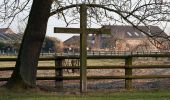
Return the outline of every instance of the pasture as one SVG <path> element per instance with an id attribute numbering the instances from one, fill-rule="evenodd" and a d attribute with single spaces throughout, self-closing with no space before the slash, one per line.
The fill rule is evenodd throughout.
<path id="1" fill-rule="evenodd" d="M 46 92 L 38 91 L 38 92 L 34 90 L 35 91 L 29 91 L 22 93 L 24 92 L 16 93 L 12 92 L 1 88 L 0 91 L 0 100 L 169 100 L 170 98 L 170 90 L 161 90 L 143 91 L 125 91 L 107 92 L 100 91 L 96 92 L 90 92 L 82 94 L 74 92 Z"/>
<path id="2" fill-rule="evenodd" d="M 89 91 L 98 90 L 107 90 L 109 91 L 122 90 L 124 89 L 124 85 L 125 83 L 124 79 L 99 79 L 101 80 L 96 79 L 94 80 L 88 80 L 87 83 L 87 87 Z M 133 89 L 141 90 L 156 89 L 166 89 L 170 87 L 170 81 L 168 78 L 160 79 L 162 78 L 158 79 L 132 79 Z M 125 70 L 124 68 L 118 69 L 120 68 L 114 69 L 87 69 L 87 75 L 90 76 L 102 76 L 100 77 L 109 76 L 122 76 L 125 74 Z M 121 66 L 125 65 L 125 60 L 123 59 L 88 59 L 87 62 L 87 66 L 102 66 L 121 65 Z M 166 63 L 164 62 L 168 60 L 167 58 L 134 58 L 132 62 L 134 66 L 135 65 L 141 65 L 145 66 L 149 65 L 166 65 L 170 63 Z M 170 70 L 166 68 L 162 69 L 163 68 L 159 68 L 153 69 L 148 68 L 146 69 L 132 69 L 133 75 L 168 75 L 170 74 Z M 38 66 L 45 67 L 49 68 L 53 66 L 54 68 L 51 70 L 38 70 L 37 73 L 37 77 L 50 77 L 55 77 L 55 69 L 54 71 L 55 61 L 53 60 L 49 61 L 39 61 L 39 62 Z M 63 80 L 64 91 L 72 90 L 73 91 L 78 91 L 79 87 L 79 80 Z M 55 87 L 55 82 L 54 78 L 52 79 L 54 80 L 37 80 L 37 85 L 40 85 L 46 88 L 48 88 L 48 91 L 54 91 L 58 90 Z M 79 76 L 79 71 L 78 71 L 74 73 L 73 74 L 71 70 L 64 70 L 63 76 L 66 77 L 72 76 L 75 77 Z M 0 62 L 0 68 L 3 67 L 13 67 L 15 64 L 15 62 L 10 62 L 6 61 L 8 62 Z M 1 77 L 10 77 L 12 71 L 1 71 L 0 74 Z M 70 64 L 70 60 L 66 58 L 65 62 Z M 6 82 L 0 82 L 1 85 L 5 83 Z M 8 57 L 2 57 L 5 58 L 10 58 Z"/>
<path id="3" fill-rule="evenodd" d="M 25 92 L 14 92 L 1 88 L 0 89 L 0 100 L 104 100 L 102 99 L 109 100 L 169 100 L 170 98 L 170 80 L 168 79 L 136 79 L 132 81 L 133 83 L 133 89 L 129 91 L 125 90 L 124 87 L 124 80 L 111 79 L 111 80 L 104 79 L 102 80 L 88 80 L 88 92 L 86 93 L 80 94 L 79 91 L 79 81 L 77 80 L 64 80 L 63 83 L 64 87 L 64 91 L 60 92 L 57 92 L 57 88 L 55 88 L 55 81 L 53 80 L 38 80 L 36 84 L 44 88 L 37 88 L 37 89 Z M 125 64 L 125 61 L 121 59 L 101 59 L 93 60 L 95 59 L 91 59 L 87 61 L 87 65 L 90 66 L 123 65 Z M 87 75 L 124 75 L 125 71 L 124 69 L 88 69 L 87 71 Z M 166 60 L 167 62 L 167 58 L 153 58 L 149 59 L 133 59 L 133 65 L 163 65 L 169 65 L 169 63 L 165 63 Z M 133 69 L 133 74 L 146 75 L 146 74 L 150 75 L 150 74 L 154 75 L 161 74 L 169 75 L 170 71 L 166 69 Z M 38 70 L 37 75 L 38 76 L 44 77 L 49 76 L 55 76 L 55 71 L 53 70 Z M 38 66 L 45 67 L 51 66 L 55 66 L 55 62 L 53 61 L 39 61 L 39 62 Z M 0 67 L 11 67 L 15 65 L 15 62 L 0 62 Z M 0 76 L 3 77 L 5 76 L 10 77 L 11 71 L 2 71 L 1 73 L 0 71 Z M 80 74 L 78 73 L 74 73 L 64 72 L 64 76 L 70 76 L 68 75 L 77 76 Z M 0 84 L 2 85 L 6 82 L 1 82 Z M 9 57 L 4 57 L 7 58 Z"/>

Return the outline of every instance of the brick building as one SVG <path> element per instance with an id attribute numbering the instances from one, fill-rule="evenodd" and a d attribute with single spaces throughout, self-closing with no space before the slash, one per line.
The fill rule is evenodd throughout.
<path id="1" fill-rule="evenodd" d="M 159 44 L 152 39 L 150 38 L 142 32 L 136 29 L 131 26 L 114 25 L 112 26 L 102 26 L 105 28 L 111 28 L 111 34 L 107 35 L 105 34 L 101 34 L 93 36 L 88 36 L 87 43 L 87 48 L 94 51 L 120 51 L 137 52 L 145 52 L 167 50 L 169 47 L 169 42 L 164 42 L 164 44 Z M 157 36 L 156 39 L 160 41 L 164 41 L 166 40 L 159 37 L 161 36 L 167 36 L 166 33 L 157 26 L 147 26 L 149 27 L 142 26 L 138 26 L 138 28 L 147 33 L 150 34 Z M 69 39 L 65 41 L 64 42 L 64 46 L 67 48 L 74 48 L 77 52 L 79 49 L 79 36 L 74 36 Z"/>

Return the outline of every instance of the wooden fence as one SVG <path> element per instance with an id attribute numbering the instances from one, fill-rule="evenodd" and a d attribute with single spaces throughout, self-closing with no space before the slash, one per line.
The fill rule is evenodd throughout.
<path id="1" fill-rule="evenodd" d="M 170 56 L 169 52 L 168 54 L 139 54 L 121 55 L 92 55 L 87 56 L 87 59 L 124 59 L 125 61 L 125 65 L 121 65 L 103 66 L 87 66 L 87 69 L 123 69 L 125 70 L 125 74 L 121 76 L 87 76 L 87 78 L 88 80 L 93 79 L 98 79 L 96 80 L 103 79 L 124 79 L 125 81 L 125 89 L 132 89 L 132 80 L 135 79 L 145 79 L 164 78 L 170 78 L 170 74 L 168 75 L 133 75 L 132 70 L 135 69 L 154 69 L 159 68 L 163 69 L 166 68 L 170 68 L 170 65 L 133 65 L 132 62 L 133 58 L 140 57 L 152 57 L 156 58 L 161 57 L 170 57 Z M 38 66 L 37 70 L 55 70 L 55 76 L 53 77 L 37 77 L 37 80 L 55 80 L 56 82 L 56 87 L 58 87 L 60 89 L 64 88 L 63 87 L 63 80 L 79 80 L 80 78 L 80 76 L 63 76 L 63 70 L 66 69 L 80 69 L 80 66 L 73 66 L 71 67 L 67 66 L 63 66 L 62 63 L 65 59 L 79 59 L 79 56 L 75 55 L 71 55 L 73 56 L 59 56 L 47 58 L 40 58 L 39 61 L 55 61 L 55 66 L 45 66 L 47 67 Z M 0 61 L 3 62 L 9 62 L 16 61 L 16 58 L 0 58 Z M 14 70 L 14 67 L 2 67 L 1 66 L 0 71 L 9 71 Z M 6 81 L 10 78 L 4 77 L 0 77 L 0 81 Z"/>
<path id="2" fill-rule="evenodd" d="M 137 52 L 123 51 L 87 51 L 87 55 L 139 55 L 148 54 L 146 55 L 151 54 L 170 54 L 170 52 L 165 51 L 157 52 L 158 51 L 152 52 L 154 51 L 150 52 Z M 68 52 L 66 53 L 41 53 L 41 56 L 50 55 L 67 56 L 65 55 L 78 55 L 81 53 L 73 52 Z"/>

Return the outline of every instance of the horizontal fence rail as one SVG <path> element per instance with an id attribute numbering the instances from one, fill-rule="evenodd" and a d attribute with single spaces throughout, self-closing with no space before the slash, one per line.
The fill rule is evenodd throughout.
<path id="1" fill-rule="evenodd" d="M 152 52 L 137 52 L 123 51 L 89 51 L 88 50 L 87 55 L 131 55 L 135 54 L 139 55 L 144 54 L 170 54 L 169 50 L 167 53 L 167 51 L 163 51 L 159 52 L 158 51 Z M 47 52 L 43 52 L 39 55 L 42 56 L 55 56 L 53 55 L 59 56 L 74 55 L 79 55 L 79 53 L 77 52 L 73 52 L 67 51 L 69 52 L 61 53 Z M 16 56 L 19 54 L 17 53 L 12 53 L 8 52 L 4 53 L 0 52 L 0 55 L 3 56 Z"/>
<path id="2" fill-rule="evenodd" d="M 170 52 L 135 52 L 121 51 L 89 51 L 88 50 L 87 55 L 124 55 L 122 56 L 127 55 L 137 55 L 150 54 L 148 55 L 153 54 L 157 54 L 155 55 L 160 54 L 164 54 L 162 55 L 166 54 L 170 54 Z M 42 56 L 45 55 L 43 56 L 48 55 L 53 55 L 60 56 L 75 55 L 79 55 L 79 53 L 75 52 L 68 52 L 66 53 L 43 53 L 41 54 Z"/>
<path id="3" fill-rule="evenodd" d="M 125 79 L 125 88 L 128 89 L 132 89 L 132 79 L 146 79 L 165 78 L 170 78 L 170 75 L 133 75 L 132 70 L 135 69 L 157 69 L 162 68 L 160 69 L 168 68 L 170 71 L 170 65 L 133 65 L 132 63 L 132 59 L 135 57 L 152 57 L 154 58 L 165 57 L 169 58 L 170 57 L 170 53 L 159 53 L 161 54 L 156 53 L 154 54 L 138 54 L 120 55 L 89 55 L 88 54 L 87 59 L 124 59 L 125 61 L 125 65 L 118 65 L 92 66 L 87 66 L 87 69 L 124 69 L 125 71 L 125 75 L 119 76 L 87 76 L 88 81 L 89 80 L 93 80 L 98 79 L 96 80 L 105 79 Z M 38 65 L 37 70 L 55 70 L 55 76 L 53 77 L 46 76 L 42 77 L 37 77 L 37 80 L 54 80 L 56 81 L 56 85 L 61 88 L 63 85 L 63 80 L 80 80 L 80 76 L 63 76 L 63 70 L 66 69 L 80 69 L 80 66 L 66 66 L 62 65 L 62 62 L 66 59 L 75 59 L 79 60 L 79 56 L 77 55 L 59 55 L 61 56 L 57 55 L 59 56 L 40 58 L 39 61 L 53 61 L 55 62 L 55 66 L 39 66 Z M 0 58 L 0 62 L 14 62 L 18 59 L 14 58 Z M 12 67 L 5 67 L 5 66 L 0 68 L 0 71 L 12 71 L 16 68 Z M 0 81 L 8 81 L 9 78 L 7 77 L 0 77 Z M 60 85 L 57 85 L 58 84 Z"/>

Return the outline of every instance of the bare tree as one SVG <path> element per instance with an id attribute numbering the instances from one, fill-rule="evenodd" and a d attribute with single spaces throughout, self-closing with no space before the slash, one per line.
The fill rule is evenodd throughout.
<path id="1" fill-rule="evenodd" d="M 18 14 L 25 13 L 29 10 L 28 21 L 24 34 L 22 42 L 18 56 L 18 59 L 16 63 L 15 69 L 10 79 L 6 85 L 9 88 L 21 88 L 34 87 L 36 80 L 36 67 L 38 63 L 39 54 L 45 37 L 47 24 L 49 17 L 54 16 L 60 19 L 62 19 L 66 22 L 67 26 L 71 24 L 79 23 L 79 8 L 82 3 L 86 3 L 88 10 L 88 25 L 89 27 L 95 24 L 105 24 L 109 22 L 113 24 L 129 24 L 143 32 L 147 35 L 151 37 L 157 36 L 157 34 L 163 33 L 161 32 L 154 34 L 150 34 L 137 27 L 140 25 L 145 25 L 149 29 L 148 25 L 157 25 L 163 22 L 170 22 L 168 17 L 170 13 L 170 4 L 168 1 L 152 0 L 61 0 L 63 1 L 55 0 L 22 0 L 24 1 L 18 0 L 1 0 L 0 9 L 0 22 L 8 23 L 11 24 Z M 159 37 L 165 38 L 169 40 L 169 37 L 160 35 Z"/>

